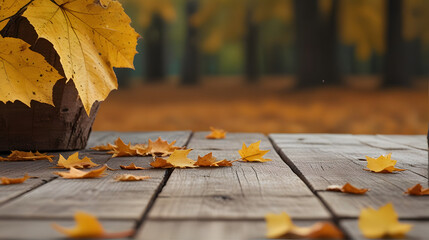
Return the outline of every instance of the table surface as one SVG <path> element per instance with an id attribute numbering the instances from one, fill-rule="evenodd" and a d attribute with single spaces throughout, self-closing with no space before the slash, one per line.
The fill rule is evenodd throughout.
<path id="1" fill-rule="evenodd" d="M 47 161 L 0 162 L 0 176 L 21 177 L 26 173 L 38 177 L 17 185 L 0 185 L 0 239 L 55 239 L 63 237 L 51 228 L 51 223 L 56 222 L 65 226 L 73 226 L 73 214 L 79 210 L 91 213 L 98 217 L 107 231 L 111 232 L 137 229 L 134 239 L 263 239 L 266 231 L 264 217 L 268 213 L 287 212 L 298 225 L 308 225 L 321 220 L 331 221 L 342 229 L 348 238 L 357 239 L 363 238 L 357 226 L 357 219 L 363 206 L 377 208 L 389 202 L 393 204 L 401 220 L 415 225 L 407 237 L 418 239 L 429 236 L 429 197 L 413 197 L 402 194 L 406 189 L 418 183 L 428 187 L 428 155 L 426 137 L 422 135 L 362 135 L 340 134 L 271 134 L 267 136 L 259 133 L 228 133 L 225 140 L 205 140 L 206 132 L 177 131 L 173 132 L 143 132 L 139 133 L 95 132 L 91 135 L 87 149 L 80 151 L 80 156 L 87 156 L 100 165 L 106 163 L 113 169 L 134 162 L 137 166 L 150 167 L 151 157 L 130 157 L 112 158 L 107 154 L 88 149 L 94 146 L 113 142 L 119 136 L 126 142 L 143 143 L 160 137 L 169 141 L 177 140 L 176 144 L 194 149 L 188 157 L 195 159 L 211 151 L 219 159 L 238 159 L 243 142 L 248 144 L 261 140 L 261 149 L 271 150 L 266 156 L 273 161 L 264 163 L 252 163 L 236 162 L 232 167 L 187 169 L 150 169 L 138 171 L 109 171 L 108 176 L 97 179 L 62 179 L 53 174 L 52 164 Z M 362 170 L 366 167 L 365 155 L 374 157 L 392 152 L 392 158 L 398 161 L 397 166 L 408 170 L 392 174 L 377 174 Z M 357 186 L 371 189 L 367 194 L 359 196 L 325 191 L 328 185 L 342 185 L 347 182 Z M 114 182 L 113 176 L 124 173 L 151 176 L 150 180 L 138 182 Z M 75 152 L 62 152 L 65 157 Z M 54 153 L 57 161 L 59 153 Z"/>

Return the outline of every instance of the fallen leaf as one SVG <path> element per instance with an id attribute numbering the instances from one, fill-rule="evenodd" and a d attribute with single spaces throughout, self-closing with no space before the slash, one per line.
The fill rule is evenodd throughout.
<path id="1" fill-rule="evenodd" d="M 112 152 L 109 153 L 113 153 L 112 157 L 118 157 L 133 156 L 137 156 L 137 150 L 133 145 L 132 147 L 131 143 L 125 144 L 119 137 L 115 142 L 115 146 Z"/>
<path id="2" fill-rule="evenodd" d="M 406 194 L 412 195 L 414 196 L 418 196 L 429 195 L 429 188 L 424 189 L 421 184 L 416 184 L 416 185 L 410 188 L 409 187 L 405 193 Z"/>
<path id="3" fill-rule="evenodd" d="M 63 78 L 45 59 L 42 55 L 31 50 L 29 44 L 20 39 L 8 37 L 4 38 L 0 36 L 0 96 L 0 101 L 5 103 L 9 101 L 11 102 L 20 101 L 29 107 L 32 100 L 48 104 L 53 105 L 52 90 L 57 80 Z M 3 13 L 3 7 L 4 1 L 1 1 L 0 16 L 4 14 L 8 14 L 7 12 Z M 21 0 L 14 1 L 17 6 L 23 3 Z M 0 22 L 1 29 L 4 22 Z"/>
<path id="4" fill-rule="evenodd" d="M 113 68 L 134 68 L 133 63 L 137 42 L 139 36 L 130 25 L 131 20 L 125 13 L 123 8 L 119 1 L 111 1 L 109 5 L 104 7 L 92 0 L 57 0 L 55 1 L 31 1 L 23 15 L 35 29 L 39 38 L 47 39 L 51 43 L 58 54 L 66 78 L 73 81 L 88 115 L 94 102 L 104 100 L 112 90 L 117 89 L 118 84 Z"/>
<path id="5" fill-rule="evenodd" d="M 87 157 L 82 158 L 84 159 L 79 159 L 79 153 L 77 152 L 68 157 L 67 160 L 60 154 L 59 156 L 59 160 L 57 164 L 57 167 L 63 168 L 70 169 L 71 167 L 80 169 L 85 168 L 91 168 L 100 165 L 91 161 L 91 159 Z"/>
<path id="6" fill-rule="evenodd" d="M 103 227 L 96 217 L 90 214 L 80 211 L 75 213 L 74 218 L 77 225 L 73 228 L 66 228 L 56 224 L 51 224 L 54 229 L 70 238 L 98 238 L 102 239 L 113 238 L 126 238 L 131 236 L 135 233 L 133 230 L 117 233 L 106 233 Z"/>
<path id="7" fill-rule="evenodd" d="M 150 165 L 155 168 L 173 168 L 173 166 L 169 163 L 168 163 L 166 159 L 160 158 L 156 158 L 155 161 L 151 162 Z"/>
<path id="8" fill-rule="evenodd" d="M 147 169 L 142 167 L 138 167 L 133 163 L 131 163 L 131 164 L 127 166 L 121 165 L 120 166 L 121 169 L 128 170 L 142 170 Z"/>
<path id="9" fill-rule="evenodd" d="M 410 231 L 413 225 L 407 224 L 403 224 L 398 221 L 398 216 L 394 209 L 392 204 L 389 203 L 376 210 L 370 207 L 361 210 L 358 222 L 359 228 L 363 235 L 367 238 L 382 238 L 386 237 L 399 238 L 404 237 L 406 233 Z"/>
<path id="10" fill-rule="evenodd" d="M 25 174 L 25 176 L 21 178 L 12 178 L 2 177 L 0 178 L 1 182 L 2 185 L 17 184 L 19 184 L 25 182 L 26 180 L 30 178 L 31 177 L 27 174 Z"/>
<path id="11" fill-rule="evenodd" d="M 109 143 L 106 145 L 99 145 L 91 148 L 92 150 L 101 151 L 113 151 L 115 147 L 116 148 L 118 146 L 114 145 L 113 145 Z"/>
<path id="12" fill-rule="evenodd" d="M 329 191 L 336 191 L 345 193 L 358 194 L 364 194 L 370 189 L 362 188 L 357 188 L 352 185 L 351 184 L 347 182 L 344 186 L 334 185 L 328 186 L 326 190 Z"/>
<path id="13" fill-rule="evenodd" d="M 406 169 L 399 169 L 394 167 L 398 161 L 391 159 L 391 154 L 390 152 L 387 156 L 382 155 L 377 158 L 377 159 L 370 157 L 366 156 L 368 169 L 366 169 L 366 170 L 379 173 L 391 173 L 394 171 L 403 171 Z"/>
<path id="14" fill-rule="evenodd" d="M 343 235 L 341 231 L 334 225 L 328 222 L 320 222 L 316 223 L 312 226 L 308 227 L 301 227 L 294 225 L 289 215 L 283 212 L 279 214 L 268 214 L 265 216 L 267 227 L 266 238 L 299 238 L 312 239 L 321 238 L 338 239 L 342 239 Z"/>
<path id="15" fill-rule="evenodd" d="M 242 149 L 238 151 L 240 155 L 242 160 L 248 162 L 264 162 L 271 161 L 271 159 L 267 159 L 261 158 L 270 150 L 261 150 L 259 149 L 260 143 L 262 141 L 258 141 L 258 142 L 250 144 L 247 148 L 244 142 L 243 145 Z"/>
<path id="16" fill-rule="evenodd" d="M 177 142 L 175 141 L 171 142 L 170 145 L 167 141 L 163 141 L 160 136 L 154 143 L 151 139 L 149 139 L 147 148 L 146 155 L 158 156 L 162 156 L 162 157 L 171 155 L 175 150 L 181 149 L 183 148 L 175 146 L 173 145 Z"/>
<path id="17" fill-rule="evenodd" d="M 226 133 L 227 133 L 225 130 L 221 129 L 217 129 L 213 127 L 210 127 L 211 133 L 206 136 L 207 139 L 224 139 L 226 137 Z"/>
<path id="18" fill-rule="evenodd" d="M 187 158 L 187 156 L 192 149 L 189 149 L 185 150 L 175 150 L 166 161 L 174 167 L 179 168 L 187 168 L 187 167 L 191 168 L 195 168 L 195 161 L 189 158 Z"/>
<path id="19" fill-rule="evenodd" d="M 37 152 L 34 153 L 30 151 L 31 152 L 18 151 L 14 150 L 16 151 L 11 151 L 11 154 L 5 158 L 0 158 L 0 161 L 21 161 L 40 160 L 48 160 L 49 162 L 53 162 L 52 157 L 55 157 L 52 155 L 48 155 Z"/>
<path id="20" fill-rule="evenodd" d="M 124 175 L 119 175 L 115 177 L 115 180 L 118 181 L 140 181 L 149 179 L 152 177 L 146 176 L 137 176 L 129 174 L 122 174 Z"/>
<path id="21" fill-rule="evenodd" d="M 195 166 L 202 167 L 219 167 L 228 166 L 232 166 L 232 161 L 229 161 L 225 159 L 223 160 L 217 161 L 217 160 L 214 156 L 213 158 L 212 152 L 211 152 L 202 157 L 200 155 L 195 163 Z"/>
<path id="22" fill-rule="evenodd" d="M 92 178 L 96 178 L 104 176 L 104 172 L 107 168 L 106 164 L 105 166 L 101 167 L 102 168 L 97 169 L 87 172 L 79 170 L 73 167 L 70 168 L 69 172 L 56 172 L 53 174 L 55 174 L 67 179 L 75 179 Z"/>

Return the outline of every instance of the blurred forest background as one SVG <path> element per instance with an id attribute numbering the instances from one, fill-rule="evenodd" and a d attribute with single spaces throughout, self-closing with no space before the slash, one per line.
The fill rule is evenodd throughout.
<path id="1" fill-rule="evenodd" d="M 428 125 L 429 33 L 429 0 L 120 0 L 133 21 L 133 25 L 142 37 L 138 46 L 139 53 L 135 59 L 135 70 L 116 69 L 121 90 L 113 92 L 101 108 L 94 126 L 95 130 L 142 131 L 159 130 L 208 130 L 209 126 L 223 128 L 228 131 L 277 132 L 297 132 L 426 134 Z"/>

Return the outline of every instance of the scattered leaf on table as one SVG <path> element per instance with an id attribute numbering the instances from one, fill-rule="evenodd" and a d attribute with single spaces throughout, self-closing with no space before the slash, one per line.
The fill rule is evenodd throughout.
<path id="1" fill-rule="evenodd" d="M 128 170 L 142 170 L 147 169 L 142 167 L 138 167 L 133 163 L 131 163 L 131 164 L 127 166 L 121 165 L 120 166 L 121 169 Z"/>
<path id="2" fill-rule="evenodd" d="M 260 143 L 262 141 L 258 141 L 258 142 L 250 144 L 247 148 L 244 142 L 243 145 L 242 149 L 238 151 L 240 155 L 242 160 L 248 162 L 264 162 L 271 161 L 271 159 L 264 159 L 263 157 L 267 152 L 268 154 L 269 150 L 261 150 L 259 149 Z"/>
<path id="3" fill-rule="evenodd" d="M 27 174 L 25 174 L 25 176 L 21 178 L 12 178 L 2 177 L 0 178 L 1 182 L 2 185 L 17 184 L 19 184 L 25 182 L 26 180 L 30 178 L 31 177 Z"/>
<path id="4" fill-rule="evenodd" d="M 89 114 L 94 102 L 104 100 L 112 90 L 117 89 L 118 83 L 113 68 L 134 68 L 133 63 L 134 57 L 137 52 L 136 47 L 139 35 L 130 27 L 130 20 L 119 1 L 112 1 L 105 8 L 93 0 L 66 0 L 42 1 L 31 1 L 23 15 L 35 29 L 39 38 L 47 39 L 51 43 L 58 54 L 66 79 L 73 80 L 85 110 Z"/>
<path id="5" fill-rule="evenodd" d="M 328 186 L 326 190 L 329 191 L 336 191 L 345 193 L 358 194 L 364 194 L 370 189 L 362 188 L 357 188 L 349 183 L 347 182 L 344 186 L 334 185 Z"/>
<path id="6" fill-rule="evenodd" d="M 187 157 L 187 156 L 192 149 L 188 149 L 186 150 L 176 150 L 171 154 L 169 158 L 166 159 L 168 163 L 177 168 L 188 168 L 186 167 L 192 168 L 197 167 L 193 164 L 195 164 L 195 161 Z"/>
<path id="7" fill-rule="evenodd" d="M 69 172 L 56 172 L 53 174 L 55 174 L 67 179 L 75 179 L 92 178 L 96 178 L 104 176 L 104 172 L 107 168 L 106 164 L 105 166 L 101 167 L 102 168 L 97 169 L 87 172 L 79 170 L 73 167 L 70 168 Z"/>
<path id="8" fill-rule="evenodd" d="M 119 138 L 115 141 L 115 145 L 116 147 L 109 153 L 113 153 L 112 157 L 119 157 L 132 156 L 136 156 L 138 155 L 137 150 L 134 146 L 131 145 L 131 143 L 126 144 Z"/>
<path id="9" fill-rule="evenodd" d="M 168 163 L 166 159 L 160 158 L 156 158 L 155 161 L 151 162 L 150 165 L 155 168 L 173 168 L 173 166 L 169 163 Z"/>
<path id="10" fill-rule="evenodd" d="M 207 139 L 224 139 L 226 137 L 226 133 L 227 133 L 225 130 L 221 129 L 217 129 L 213 127 L 210 127 L 211 133 L 206 136 Z"/>
<path id="11" fill-rule="evenodd" d="M 133 230 L 117 233 L 106 233 L 103 227 L 96 217 L 90 214 L 80 211 L 75 213 L 74 218 L 77 225 L 73 228 L 66 228 L 56 224 L 51 224 L 54 229 L 70 238 L 98 238 L 102 239 L 113 238 L 126 238 L 131 236 L 134 232 Z"/>
<path id="12" fill-rule="evenodd" d="M 429 188 L 426 188 L 424 189 L 421 184 L 416 184 L 416 185 L 410 188 L 409 187 L 405 193 L 406 194 L 412 195 L 414 196 L 418 196 L 429 195 Z"/>
<path id="13" fill-rule="evenodd" d="M 162 156 L 162 157 L 171 155 L 175 150 L 182 149 L 181 147 L 175 146 L 173 145 L 177 142 L 175 141 L 171 142 L 170 145 L 167 141 L 163 141 L 160 136 L 154 143 L 151 139 L 149 139 L 147 148 L 146 155 L 158 156 Z"/>
<path id="14" fill-rule="evenodd" d="M 40 160 L 48 160 L 49 162 L 53 162 L 52 157 L 54 157 L 53 155 L 49 155 L 40 153 L 38 151 L 34 153 L 30 151 L 31 152 L 18 151 L 14 150 L 16 151 L 11 151 L 11 154 L 5 158 L 0 158 L 0 161 L 21 161 Z"/>
<path id="15" fill-rule="evenodd" d="M 312 226 L 308 227 L 301 227 L 294 225 L 289 215 L 283 212 L 279 214 L 268 214 L 265 216 L 267 229 L 266 238 L 301 238 L 312 239 L 321 238 L 338 239 L 342 239 L 343 235 L 341 231 L 334 225 L 328 222 L 320 222 L 316 223 Z"/>
<path id="16" fill-rule="evenodd" d="M 382 238 L 386 237 L 399 238 L 404 237 L 406 233 L 410 231 L 413 225 L 400 223 L 398 220 L 398 216 L 394 209 L 392 204 L 389 203 L 376 210 L 372 208 L 368 208 L 362 209 L 359 218 L 358 222 L 359 228 L 363 235 L 367 238 Z"/>
<path id="17" fill-rule="evenodd" d="M 99 166 L 100 165 L 93 162 L 92 162 L 90 158 L 86 157 L 79 159 L 79 152 L 77 152 L 71 155 L 66 159 L 60 154 L 59 156 L 59 160 L 57 164 L 57 167 L 69 169 L 72 167 L 80 169 L 85 168 L 91 168 L 97 166 Z"/>
<path id="18" fill-rule="evenodd" d="M 99 145 L 91 148 L 92 150 L 101 151 L 112 151 L 118 146 L 109 143 L 106 145 Z"/>
<path id="19" fill-rule="evenodd" d="M 364 169 L 366 170 L 379 173 L 391 173 L 394 171 L 403 171 L 406 169 L 399 169 L 394 167 L 398 161 L 391 159 L 391 154 L 390 152 L 387 156 L 382 155 L 377 158 L 376 159 L 368 156 L 366 156 L 367 164 L 368 169 Z"/>
<path id="20" fill-rule="evenodd" d="M 115 177 L 115 180 L 118 181 L 140 181 L 149 179 L 152 177 L 146 176 L 137 176 L 129 174 L 121 174 L 123 175 L 119 175 Z"/>
<path id="21" fill-rule="evenodd" d="M 211 152 L 202 157 L 200 155 L 195 163 L 195 166 L 204 167 L 219 167 L 228 166 L 232 166 L 232 161 L 229 161 L 225 159 L 223 160 L 217 161 L 217 160 L 214 156 L 213 158 L 212 152 Z"/>

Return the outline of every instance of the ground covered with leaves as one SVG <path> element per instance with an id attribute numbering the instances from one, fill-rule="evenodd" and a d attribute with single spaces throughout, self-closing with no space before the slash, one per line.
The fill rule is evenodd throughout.
<path id="1" fill-rule="evenodd" d="M 139 85 L 113 92 L 107 100 L 101 107 L 94 126 L 94 130 L 139 131 L 168 130 L 181 130 L 208 131 L 210 126 L 222 128 L 230 132 L 287 132 L 291 133 L 302 132 L 308 132 L 372 134 L 378 133 L 391 134 L 425 134 L 427 130 L 428 118 L 428 89 L 426 85 L 406 89 L 396 88 L 376 90 L 362 84 L 358 87 L 335 87 L 326 85 L 320 88 L 301 90 L 291 90 L 289 81 L 268 79 L 259 84 L 247 85 L 236 79 L 225 78 L 207 79 L 202 85 L 187 87 L 180 87 L 173 84 L 151 85 Z"/>

